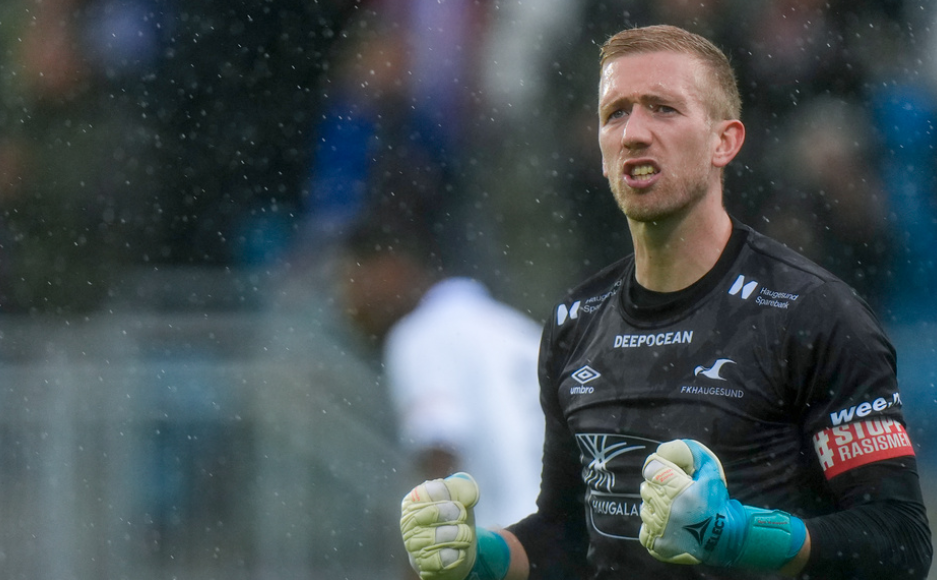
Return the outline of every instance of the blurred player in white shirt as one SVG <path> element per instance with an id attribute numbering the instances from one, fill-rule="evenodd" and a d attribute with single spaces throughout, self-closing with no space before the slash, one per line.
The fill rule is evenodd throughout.
<path id="1" fill-rule="evenodd" d="M 351 240 L 342 278 L 347 309 L 353 320 L 381 346 L 387 384 L 399 412 L 399 427 L 403 442 L 411 451 L 422 478 L 442 477 L 459 469 L 471 472 L 486 494 L 475 513 L 479 526 L 507 525 L 534 512 L 539 486 L 545 420 L 539 405 L 537 362 L 542 326 L 523 313 L 495 299 L 481 282 L 468 278 L 439 276 L 440 268 L 432 266 L 432 257 L 407 240 L 371 237 L 365 231 Z"/>

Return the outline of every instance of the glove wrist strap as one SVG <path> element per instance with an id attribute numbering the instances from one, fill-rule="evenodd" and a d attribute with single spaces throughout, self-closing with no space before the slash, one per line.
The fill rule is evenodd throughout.
<path id="1" fill-rule="evenodd" d="M 498 534 L 486 529 L 476 527 L 477 547 L 476 560 L 466 580 L 503 580 L 507 573 L 510 562 L 510 550 L 504 538 Z"/>
<path id="2" fill-rule="evenodd" d="M 806 540 L 806 527 L 801 519 L 779 510 L 768 510 L 743 506 L 747 522 L 745 538 L 741 545 L 739 555 L 733 566 L 759 570 L 779 570 L 796 555 Z"/>

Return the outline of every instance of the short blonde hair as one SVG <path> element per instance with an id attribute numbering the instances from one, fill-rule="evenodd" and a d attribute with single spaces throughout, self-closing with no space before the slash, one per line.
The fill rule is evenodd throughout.
<path id="1" fill-rule="evenodd" d="M 709 102 L 710 113 L 715 120 L 739 119 L 741 114 L 741 99 L 735 74 L 727 57 L 721 50 L 706 38 L 678 27 L 667 25 L 656 25 L 623 30 L 608 39 L 601 48 L 600 57 L 600 71 L 610 61 L 623 56 L 654 52 L 675 52 L 697 57 L 711 72 L 709 79 L 714 90 Z"/>

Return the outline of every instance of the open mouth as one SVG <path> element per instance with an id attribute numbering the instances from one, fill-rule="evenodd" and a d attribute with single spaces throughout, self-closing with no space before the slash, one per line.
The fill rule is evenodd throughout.
<path id="1" fill-rule="evenodd" d="M 659 169 L 649 164 L 640 164 L 631 166 L 629 174 L 633 179 L 640 182 L 643 181 L 649 181 L 651 178 L 659 173 Z"/>
<path id="2" fill-rule="evenodd" d="M 651 159 L 646 159 L 642 160 L 630 160 L 625 162 L 624 171 L 624 178 L 628 186 L 638 188 L 649 187 L 655 183 L 661 173 L 660 167 Z"/>

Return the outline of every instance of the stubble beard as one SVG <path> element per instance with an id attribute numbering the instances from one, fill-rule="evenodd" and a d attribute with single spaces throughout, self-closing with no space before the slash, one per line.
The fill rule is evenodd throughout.
<path id="1" fill-rule="evenodd" d="M 688 209 L 695 205 L 706 196 L 707 188 L 705 179 L 685 179 L 669 188 L 663 183 L 655 184 L 650 190 L 638 190 L 627 185 L 620 174 L 610 180 L 610 187 L 617 205 L 629 220 L 641 223 L 651 223 L 660 222 L 679 213 L 683 213 Z"/>

